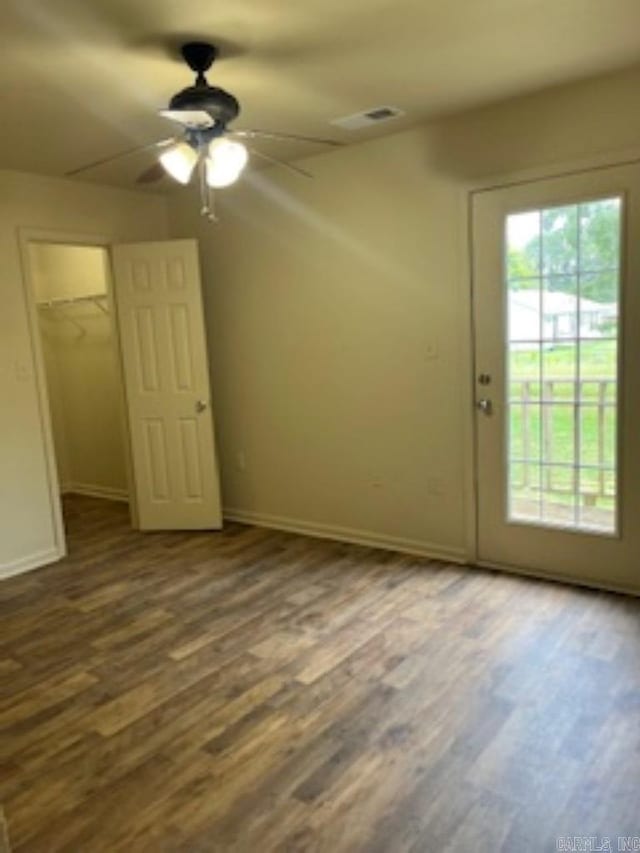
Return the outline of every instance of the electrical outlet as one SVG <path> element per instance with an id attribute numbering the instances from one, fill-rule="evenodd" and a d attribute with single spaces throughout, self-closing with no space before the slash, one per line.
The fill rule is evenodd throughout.
<path id="1" fill-rule="evenodd" d="M 15 375 L 17 382 L 25 382 L 29 381 L 32 377 L 32 371 L 30 367 L 27 362 L 20 360 L 16 360 L 14 363 Z"/>
<path id="2" fill-rule="evenodd" d="M 432 476 L 427 479 L 427 491 L 429 495 L 435 497 L 439 497 L 443 496 L 445 490 L 443 481 L 440 477 Z"/>
<path id="3" fill-rule="evenodd" d="M 437 341 L 431 340 L 426 343 L 425 350 L 425 356 L 426 360 L 434 360 L 438 358 L 439 352 Z"/>
<path id="4" fill-rule="evenodd" d="M 236 467 L 238 471 L 242 472 L 246 471 L 246 459 L 245 452 L 242 450 L 236 453 Z"/>

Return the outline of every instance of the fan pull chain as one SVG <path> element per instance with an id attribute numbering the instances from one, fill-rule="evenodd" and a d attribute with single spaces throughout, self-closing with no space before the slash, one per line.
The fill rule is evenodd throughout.
<path id="1" fill-rule="evenodd" d="M 218 222 L 219 220 L 215 211 L 215 197 L 213 191 L 209 186 L 206 179 L 206 158 L 201 156 L 198 166 L 199 187 L 201 206 L 201 215 L 211 222 Z"/>
<path id="2" fill-rule="evenodd" d="M 213 189 L 209 187 L 209 220 L 212 222 L 220 222 L 216 212 L 216 196 Z"/>

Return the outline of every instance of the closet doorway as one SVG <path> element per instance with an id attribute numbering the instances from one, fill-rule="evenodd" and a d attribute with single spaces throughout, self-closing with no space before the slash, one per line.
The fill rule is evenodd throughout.
<path id="1" fill-rule="evenodd" d="M 20 236 L 39 394 L 44 450 L 47 458 L 52 519 L 59 556 L 66 553 L 61 493 L 129 502 L 132 527 L 142 530 L 214 530 L 222 527 L 222 516 L 197 244 L 193 239 L 116 245 L 69 239 L 30 230 Z"/>
<path id="2" fill-rule="evenodd" d="M 106 247 L 30 241 L 27 245 L 29 275 L 36 311 L 49 410 L 58 487 L 61 495 L 83 495 L 110 500 L 129 501 L 129 485 L 124 392 L 118 358 L 116 326 L 110 294 L 109 254 Z"/>

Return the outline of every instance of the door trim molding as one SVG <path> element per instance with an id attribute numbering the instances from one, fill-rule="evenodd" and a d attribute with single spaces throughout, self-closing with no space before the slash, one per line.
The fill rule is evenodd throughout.
<path id="1" fill-rule="evenodd" d="M 0 581 L 40 568 L 62 559 L 66 555 L 64 550 L 57 547 L 35 552 L 10 563 L 0 564 Z"/>
<path id="2" fill-rule="evenodd" d="M 463 478 L 464 536 L 465 553 L 468 561 L 472 564 L 476 562 L 478 555 L 478 540 L 477 517 L 478 500 L 477 485 L 477 467 L 476 422 L 474 405 L 475 393 L 475 349 L 476 329 L 473 309 L 474 299 L 472 207 L 473 203 L 473 189 L 469 186 L 464 188 L 461 194 L 460 226 L 463 237 L 461 249 L 461 266 L 464 283 L 461 287 L 461 293 L 467 304 L 461 305 L 461 335 L 462 347 L 461 362 L 463 369 L 460 402 L 464 445 L 463 450 Z"/>
<path id="3" fill-rule="evenodd" d="M 27 320 L 34 371 L 41 437 L 46 462 L 47 480 L 51 519 L 54 535 L 54 549 L 40 552 L 25 559 L 27 567 L 19 571 L 24 571 L 64 557 L 67 553 L 60 495 L 61 489 L 58 476 L 52 430 L 50 406 L 33 278 L 29 255 L 29 244 L 42 243 L 100 247 L 108 251 L 112 239 L 103 234 L 83 233 L 19 226 L 17 230 L 17 237 L 22 279 L 22 290 Z"/>

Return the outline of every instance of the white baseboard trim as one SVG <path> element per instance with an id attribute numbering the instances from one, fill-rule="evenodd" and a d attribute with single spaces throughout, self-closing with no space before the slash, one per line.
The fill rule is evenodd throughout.
<path id="1" fill-rule="evenodd" d="M 466 564 L 469 560 L 463 549 L 444 548 L 433 543 L 382 535 L 370 531 L 322 524 L 289 517 L 283 517 L 235 508 L 224 508 L 223 515 L 226 520 L 295 533 L 317 538 L 328 539 L 414 555 L 459 564 Z"/>
<path id="2" fill-rule="evenodd" d="M 90 484 L 72 482 L 61 485 L 61 494 L 75 494 L 99 498 L 116 501 L 129 502 L 129 497 L 128 493 L 125 489 L 121 489 Z"/>
<path id="3" fill-rule="evenodd" d="M 19 559 L 11 563 L 0 564 L 0 581 L 11 577 L 25 573 L 57 561 L 65 555 L 57 548 L 43 550 Z"/>

